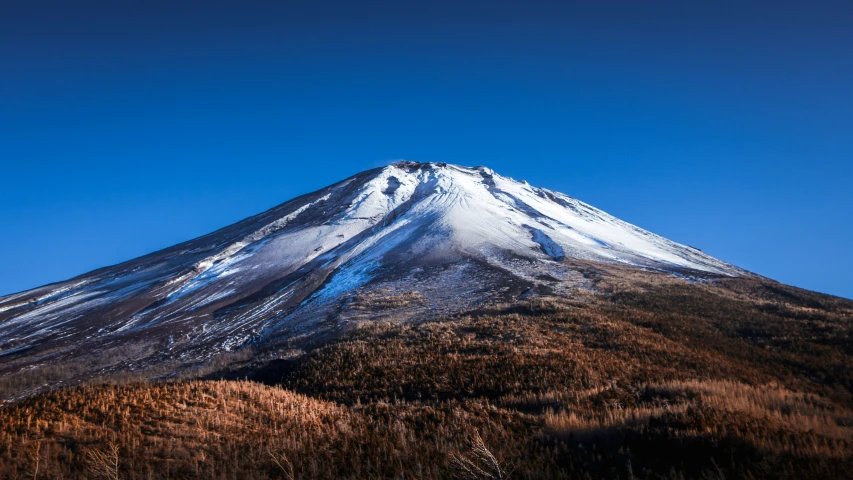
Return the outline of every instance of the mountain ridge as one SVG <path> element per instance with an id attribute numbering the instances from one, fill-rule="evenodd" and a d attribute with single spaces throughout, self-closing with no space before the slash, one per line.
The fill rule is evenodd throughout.
<path id="1" fill-rule="evenodd" d="M 163 356 L 199 361 L 252 344 L 273 342 L 300 345 L 331 336 L 359 322 L 390 316 L 402 321 L 451 315 L 494 302 L 549 295 L 570 296 L 593 287 L 572 262 L 597 262 L 662 272 L 691 281 L 710 281 L 717 277 L 755 276 L 749 272 L 635 226 L 566 195 L 501 176 L 489 168 L 403 161 L 357 174 L 200 237 L 109 267 L 105 267 L 67 280 L 0 298 L 0 356 L 9 372 L 37 363 L 75 357 L 80 351 L 117 349 L 133 345 L 119 369 L 152 362 Z M 352 308 L 361 298 L 407 299 L 406 307 L 389 312 Z"/>

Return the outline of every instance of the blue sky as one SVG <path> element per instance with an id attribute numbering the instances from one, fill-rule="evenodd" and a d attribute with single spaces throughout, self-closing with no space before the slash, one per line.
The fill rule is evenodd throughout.
<path id="1" fill-rule="evenodd" d="M 0 294 L 11 293 L 119 262 L 195 237 L 357 172 L 401 158 L 489 166 L 500 173 L 572 195 L 625 220 L 758 273 L 797 286 L 853 298 L 853 54 L 853 9 L 848 2 L 458 2 L 89 2 L 34 2 L 3 2 L 0 27 Z"/>

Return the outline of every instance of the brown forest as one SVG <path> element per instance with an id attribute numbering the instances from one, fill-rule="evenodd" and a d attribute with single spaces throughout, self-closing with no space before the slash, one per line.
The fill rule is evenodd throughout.
<path id="1" fill-rule="evenodd" d="M 202 378 L 156 382 L 104 381 L 41 393 L 0 407 L 0 478 L 104 478 L 111 479 L 184 478 L 250 479 L 259 478 L 484 478 L 647 478 L 651 479 L 814 478 L 853 478 L 853 302 L 758 279 L 717 279 L 692 283 L 666 275 L 601 268 L 587 271 L 597 293 L 581 292 L 571 298 L 543 298 L 496 305 L 460 316 L 411 324 L 377 321 L 364 324 L 336 340 L 300 355 L 265 361 L 276 352 L 258 352 L 223 368 L 199 370 Z"/>

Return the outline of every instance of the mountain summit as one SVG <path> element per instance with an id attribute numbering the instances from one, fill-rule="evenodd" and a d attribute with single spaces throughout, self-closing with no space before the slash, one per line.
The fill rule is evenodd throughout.
<path id="1" fill-rule="evenodd" d="M 36 472 L 115 478 L 205 478 L 229 475 L 241 478 L 508 478 L 609 478 L 780 478 L 847 478 L 853 450 L 853 354 L 853 302 L 791 287 L 750 273 L 626 223 L 570 197 L 498 175 L 489 168 L 402 162 L 362 173 L 195 240 L 71 280 L 0 299 L 0 478 L 16 478 Z M 88 385 L 41 392 L 52 387 Z"/>
<path id="2" fill-rule="evenodd" d="M 297 344 L 329 334 L 348 324 L 382 316 L 402 320 L 457 313 L 493 301 L 559 294 L 590 287 L 573 262 L 598 262 L 666 272 L 687 278 L 750 275 L 743 270 L 632 225 L 566 195 L 501 176 L 489 168 L 403 161 L 359 174 L 202 237 L 114 266 L 105 268 L 62 282 L 0 298 L 0 355 L 8 365 L 21 365 L 76 353 L 122 348 L 120 361 L 126 366 L 165 354 L 198 360 L 251 343 L 279 341 Z"/>

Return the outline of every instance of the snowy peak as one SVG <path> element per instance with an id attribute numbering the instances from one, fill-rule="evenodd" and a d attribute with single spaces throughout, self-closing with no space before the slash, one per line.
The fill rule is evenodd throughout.
<path id="1" fill-rule="evenodd" d="M 448 235 L 451 247 L 474 253 L 492 250 L 508 250 L 522 256 L 545 256 L 557 259 L 567 256 L 582 259 L 666 268 L 684 268 L 728 275 L 741 275 L 743 271 L 686 246 L 680 245 L 629 224 L 568 196 L 504 177 L 483 166 L 470 168 L 438 163 L 399 162 L 379 170 L 360 190 L 355 204 L 342 218 L 368 218 L 385 215 L 411 201 L 400 223 L 428 222 L 433 231 Z"/>
<path id="2" fill-rule="evenodd" d="M 147 350 L 174 352 L 193 358 L 239 347 L 246 343 L 306 337 L 352 321 L 374 318 L 352 305 L 359 298 L 391 298 L 397 295 L 420 299 L 393 314 L 402 319 L 455 313 L 496 299 L 495 295 L 532 294 L 571 295 L 575 288 L 589 288 L 567 259 L 633 266 L 684 275 L 747 275 L 741 269 L 627 223 L 571 197 L 499 175 L 490 168 L 404 161 L 361 173 L 194 240 L 64 282 L 0 298 L 0 356 L 69 354 L 85 345 L 120 345 L 124 342 L 153 342 Z"/>

